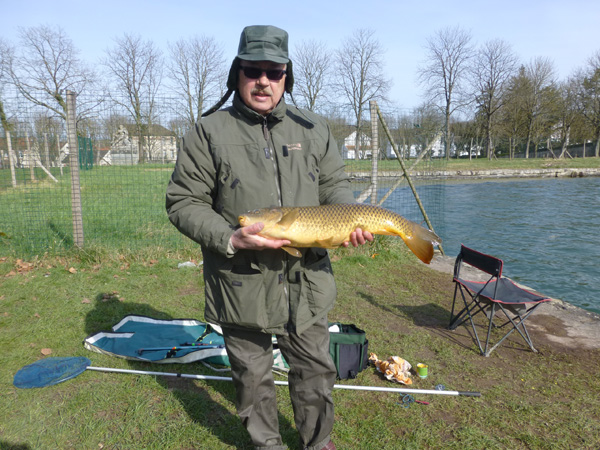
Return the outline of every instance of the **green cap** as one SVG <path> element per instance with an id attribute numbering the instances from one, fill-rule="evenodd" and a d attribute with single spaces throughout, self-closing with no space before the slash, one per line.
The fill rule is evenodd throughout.
<path id="1" fill-rule="evenodd" d="M 244 60 L 255 61 L 271 61 L 276 63 L 285 64 L 289 63 L 288 50 L 288 33 L 282 29 L 272 26 L 262 26 L 257 25 L 245 27 L 241 34 L 238 50 L 237 58 Z"/>
<path id="2" fill-rule="evenodd" d="M 255 25 L 245 27 L 241 34 L 237 55 L 231 65 L 227 82 L 227 86 L 228 90 L 234 91 L 237 87 L 239 64 L 241 60 L 254 61 L 269 61 L 281 64 L 287 64 L 285 88 L 286 92 L 290 93 L 292 92 L 294 80 L 292 66 L 292 62 L 289 58 L 288 49 L 288 32 L 277 27 L 268 25 L 264 26 Z"/>
<path id="3" fill-rule="evenodd" d="M 245 27 L 241 35 L 237 55 L 234 59 L 230 68 L 227 83 L 227 91 L 220 101 L 201 115 L 204 117 L 211 114 L 219 109 L 228 99 L 233 92 L 237 89 L 238 75 L 241 60 L 252 61 L 269 61 L 280 64 L 287 64 L 286 70 L 285 91 L 291 95 L 294 82 L 292 66 L 292 62 L 289 58 L 288 49 L 288 34 L 285 30 L 272 26 L 261 26 L 255 25 Z"/>

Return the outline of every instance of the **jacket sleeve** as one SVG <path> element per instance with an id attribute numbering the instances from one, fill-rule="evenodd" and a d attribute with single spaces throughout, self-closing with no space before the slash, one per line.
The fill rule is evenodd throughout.
<path id="1" fill-rule="evenodd" d="M 179 152 L 175 168 L 167 188 L 166 197 L 166 207 L 169 219 L 180 232 L 209 250 L 226 255 L 229 241 L 235 227 L 226 220 L 214 210 L 213 205 L 218 182 L 216 168 L 210 152 L 210 145 L 199 123 L 184 136 L 182 147 Z"/>
<path id="2" fill-rule="evenodd" d="M 345 166 L 340 154 L 335 140 L 328 125 L 326 125 L 326 131 L 328 136 L 324 154 L 322 155 L 319 167 L 320 172 L 319 177 L 319 196 L 321 204 L 350 203 L 355 203 L 355 199 L 345 170 Z"/>

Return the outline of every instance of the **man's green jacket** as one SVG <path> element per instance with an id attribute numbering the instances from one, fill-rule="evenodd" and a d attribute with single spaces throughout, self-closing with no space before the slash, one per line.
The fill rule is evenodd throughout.
<path id="1" fill-rule="evenodd" d="M 351 203 L 355 201 L 344 171 L 344 165 L 328 125 L 322 118 L 312 113 L 288 105 L 282 100 L 266 118 L 245 106 L 236 93 L 232 106 L 201 119 L 185 136 L 172 177 L 167 189 L 166 204 L 169 219 L 181 232 L 201 245 L 204 261 L 205 295 L 205 320 L 225 326 L 252 328 L 275 334 L 286 333 L 292 327 L 300 333 L 326 314 L 333 307 L 336 290 L 327 250 L 317 248 L 301 249 L 302 258 L 295 258 L 280 249 L 259 251 L 239 250 L 233 254 L 227 252 L 229 240 L 238 224 L 238 216 L 246 211 L 273 206 L 310 206 L 335 203 Z"/>

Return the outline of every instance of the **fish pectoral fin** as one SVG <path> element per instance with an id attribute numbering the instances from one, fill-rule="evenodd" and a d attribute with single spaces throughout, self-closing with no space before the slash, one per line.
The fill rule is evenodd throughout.
<path id="1" fill-rule="evenodd" d="M 298 208 L 294 208 L 281 217 L 277 224 L 281 229 L 285 231 L 286 230 L 296 221 L 299 215 L 299 210 Z"/>
<path id="2" fill-rule="evenodd" d="M 339 246 L 340 244 L 339 240 L 336 240 L 332 237 L 330 238 L 318 240 L 315 241 L 315 246 L 323 248 L 334 248 Z"/>
<path id="3" fill-rule="evenodd" d="M 299 258 L 303 255 L 301 253 L 298 249 L 291 247 L 285 246 L 281 247 L 281 248 L 289 254 L 295 257 Z"/>

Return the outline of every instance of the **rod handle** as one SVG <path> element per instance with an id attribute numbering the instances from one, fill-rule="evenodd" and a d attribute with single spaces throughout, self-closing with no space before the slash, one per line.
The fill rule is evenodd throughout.
<path id="1" fill-rule="evenodd" d="M 458 391 L 458 395 L 463 396 L 477 397 L 481 397 L 481 393 L 479 392 L 462 391 Z"/>

